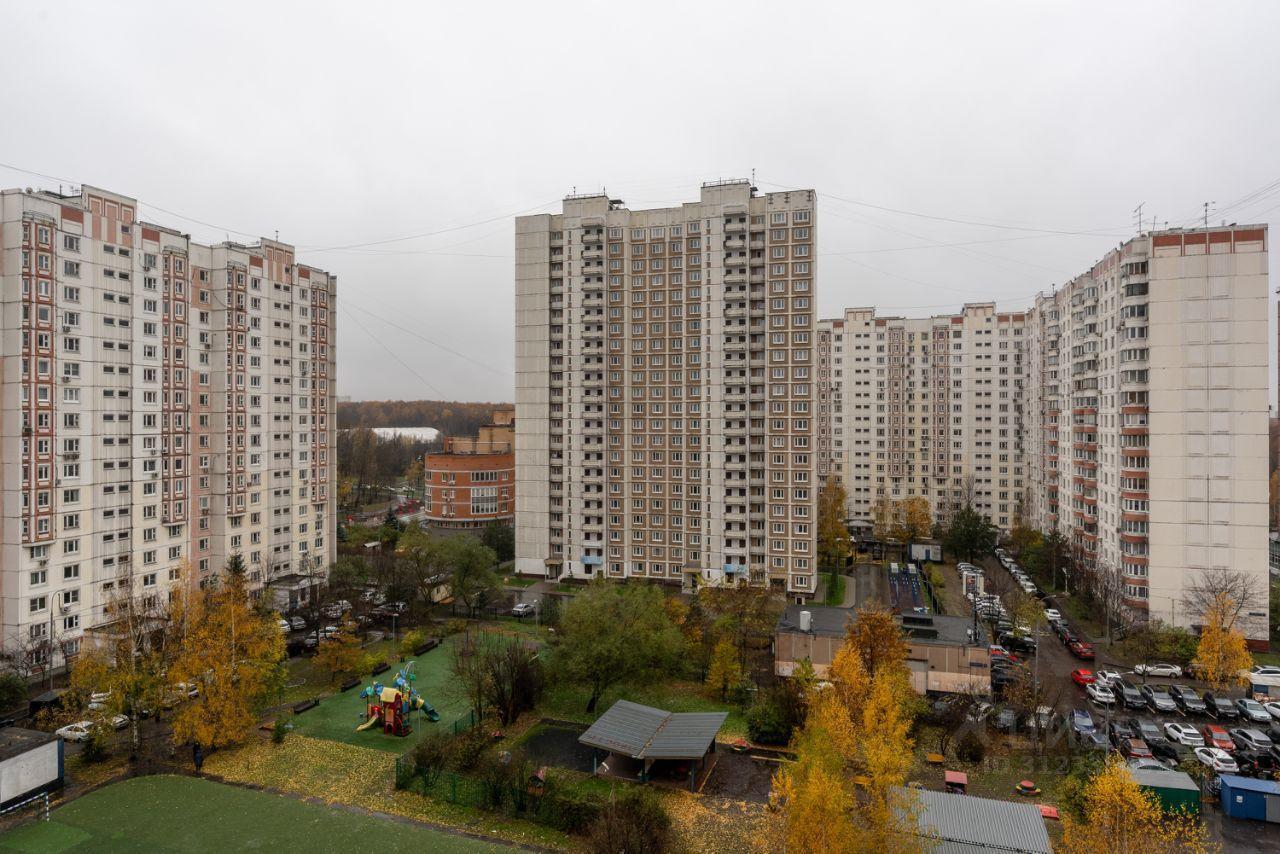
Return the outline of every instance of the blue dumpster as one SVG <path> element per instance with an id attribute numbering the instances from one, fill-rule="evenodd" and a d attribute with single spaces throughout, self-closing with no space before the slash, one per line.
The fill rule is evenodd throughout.
<path id="1" fill-rule="evenodd" d="M 1222 775 L 1220 779 L 1221 787 L 1221 801 L 1224 814 L 1231 818 L 1264 821 L 1276 823 L 1280 822 L 1280 782 L 1256 779 L 1233 775 Z"/>

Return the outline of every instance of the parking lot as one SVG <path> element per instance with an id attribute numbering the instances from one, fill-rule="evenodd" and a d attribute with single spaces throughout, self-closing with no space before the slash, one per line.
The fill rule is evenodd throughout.
<path id="1" fill-rule="evenodd" d="M 1167 724 L 1190 726 L 1204 739 L 1204 728 L 1213 724 L 1226 730 L 1219 744 L 1233 757 L 1242 761 L 1244 773 L 1267 773 L 1280 765 L 1280 706 L 1251 707 L 1258 719 L 1249 721 L 1236 704 L 1244 695 L 1243 688 L 1218 694 L 1217 708 L 1200 708 L 1196 701 L 1214 693 L 1206 684 L 1185 675 L 1167 676 L 1134 671 L 1138 663 L 1113 661 L 1104 650 L 1097 650 L 1093 661 L 1072 653 L 1059 635 L 1068 632 L 1087 642 L 1093 641 L 1063 613 L 1058 621 L 1062 629 L 1041 625 L 1033 629 L 1035 653 L 1016 638 L 1005 638 L 1020 666 L 1004 667 L 1008 672 L 1025 675 L 1040 682 L 1042 702 L 1057 713 L 1054 728 L 1056 737 L 1067 737 L 1078 743 L 1090 744 L 1090 738 L 1072 732 L 1073 711 L 1079 723 L 1091 723 L 1098 734 L 1095 738 L 1097 748 L 1143 753 L 1142 746 L 1126 744 L 1131 737 L 1144 738 L 1156 759 L 1170 766 L 1195 758 L 1195 744 L 1180 744 L 1168 734 Z M 1023 596 L 1023 586 L 1011 576 L 989 586 L 998 593 L 1005 612 L 1012 615 Z M 1115 702 L 1105 702 L 1105 695 L 1091 697 L 1086 689 L 1094 674 L 1107 674 L 1103 679 L 1114 686 Z M 980 563 L 987 580 L 1009 571 L 993 556 Z M 1031 593 L 1044 609 L 1057 609 L 1053 597 L 1043 597 L 1037 589 Z M 1263 739 L 1231 736 L 1230 730 L 1253 728 Z M 1188 690 L 1189 703 L 1180 703 L 1169 689 L 1176 686 Z M 997 695 L 989 721 L 994 723 L 1002 706 Z M 1018 721 L 1013 728 L 1026 729 L 1026 721 Z M 1205 739 L 1205 746 L 1212 746 L 1212 739 Z"/>

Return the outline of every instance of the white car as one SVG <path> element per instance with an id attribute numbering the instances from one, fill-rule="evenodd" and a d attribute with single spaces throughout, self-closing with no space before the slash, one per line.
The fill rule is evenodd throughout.
<path id="1" fill-rule="evenodd" d="M 1224 750 L 1214 747 L 1199 747 L 1194 750 L 1196 758 L 1204 765 L 1219 773 L 1236 773 L 1240 770 L 1235 760 Z"/>
<path id="2" fill-rule="evenodd" d="M 1165 663 L 1138 664 L 1134 668 L 1134 673 L 1139 675 L 1148 676 L 1180 678 L 1183 674 L 1182 668 L 1176 665 Z"/>
<path id="3" fill-rule="evenodd" d="M 1165 732 L 1169 739 L 1180 744 L 1191 747 L 1203 747 L 1204 743 L 1202 736 L 1192 725 L 1172 722 L 1165 725 Z"/>
<path id="4" fill-rule="evenodd" d="M 114 730 L 121 730 L 129 726 L 131 720 L 128 715 L 119 714 L 112 717 L 109 722 Z"/>
<path id="5" fill-rule="evenodd" d="M 1110 687 L 1122 680 L 1121 674 L 1117 671 L 1105 670 L 1095 671 L 1095 682 L 1106 686 Z"/>
<path id="6" fill-rule="evenodd" d="M 1280 722 L 1280 702 L 1270 702 L 1262 704 L 1263 708 L 1267 711 L 1274 721 Z"/>
<path id="7" fill-rule="evenodd" d="M 1116 700 L 1114 693 L 1109 687 L 1094 682 L 1086 686 L 1086 693 L 1089 699 L 1095 703 L 1101 705 L 1113 705 Z"/>
<path id="8" fill-rule="evenodd" d="M 1048 621 L 1057 621 L 1062 619 L 1061 613 L 1056 609 L 1048 608 L 1050 609 L 1045 609 L 1045 616 Z"/>
<path id="9" fill-rule="evenodd" d="M 512 609 L 512 615 L 521 618 L 525 616 L 533 614 L 535 609 L 533 604 L 521 602 L 514 605 Z"/>
<path id="10" fill-rule="evenodd" d="M 291 624 L 289 620 L 281 618 L 277 623 L 279 631 L 284 634 L 288 634 L 291 630 Z"/>
<path id="11" fill-rule="evenodd" d="M 75 723 L 69 724 L 56 730 L 55 735 L 66 741 L 80 742 L 85 740 L 89 737 L 90 731 L 95 724 L 91 721 L 81 721 Z"/>
<path id="12" fill-rule="evenodd" d="M 111 696 L 111 691 L 105 692 L 95 692 L 90 694 L 88 708 L 91 711 L 100 711 L 104 709 L 107 702 Z"/>
<path id="13" fill-rule="evenodd" d="M 1251 668 L 1249 672 L 1254 675 L 1271 676 L 1280 676 L 1280 666 L 1274 665 L 1256 665 Z"/>

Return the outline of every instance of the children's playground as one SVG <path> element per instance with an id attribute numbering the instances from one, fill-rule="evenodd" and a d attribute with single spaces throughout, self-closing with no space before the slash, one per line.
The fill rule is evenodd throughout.
<path id="1" fill-rule="evenodd" d="M 462 640 L 461 634 L 446 638 L 439 647 L 403 662 L 389 661 L 390 669 L 376 676 L 364 674 L 358 686 L 322 699 L 317 707 L 288 719 L 294 731 L 306 735 L 397 753 L 406 751 L 419 731 L 447 727 L 469 711 L 467 700 L 451 683 L 450 666 L 453 646 Z"/>

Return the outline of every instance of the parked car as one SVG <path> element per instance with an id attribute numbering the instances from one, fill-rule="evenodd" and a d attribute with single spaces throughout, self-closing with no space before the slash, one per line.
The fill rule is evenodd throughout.
<path id="1" fill-rule="evenodd" d="M 113 692 L 107 691 L 105 692 L 95 692 L 90 694 L 88 708 L 91 711 L 103 711 Z"/>
<path id="2" fill-rule="evenodd" d="M 1256 665 L 1251 667 L 1249 672 L 1254 675 L 1265 676 L 1280 676 L 1280 666 L 1274 665 Z"/>
<path id="3" fill-rule="evenodd" d="M 1068 716 L 1068 721 L 1073 732 L 1078 736 L 1083 736 L 1092 733 L 1096 731 L 1096 724 L 1089 712 L 1085 709 L 1077 708 L 1071 711 Z"/>
<path id="4" fill-rule="evenodd" d="M 1062 620 L 1062 615 L 1058 610 L 1053 608 L 1047 608 L 1044 613 L 1047 620 L 1051 621 Z"/>
<path id="5" fill-rule="evenodd" d="M 1153 713 L 1162 714 L 1176 711 L 1176 705 L 1169 693 L 1161 686 L 1148 684 L 1142 686 L 1140 691 L 1146 701 L 1148 707 Z"/>
<path id="6" fill-rule="evenodd" d="M 1270 724 L 1272 719 L 1271 715 L 1261 704 L 1250 698 L 1240 698 L 1234 701 L 1242 719 L 1255 723 Z"/>
<path id="7" fill-rule="evenodd" d="M 319 638 L 326 639 L 338 635 L 340 630 L 336 625 L 328 625 L 318 630 Z"/>
<path id="8" fill-rule="evenodd" d="M 1154 742 L 1148 742 L 1148 746 L 1151 750 L 1155 758 L 1165 763 L 1172 768 L 1180 764 L 1184 757 L 1184 752 L 1178 744 L 1162 738 L 1162 740 Z"/>
<path id="9" fill-rule="evenodd" d="M 1154 757 L 1149 748 L 1143 740 L 1139 738 L 1130 738 L 1121 742 L 1119 749 L 1122 755 L 1128 759 L 1153 759 Z"/>
<path id="10" fill-rule="evenodd" d="M 1165 732 L 1170 740 L 1183 745 L 1193 747 L 1203 746 L 1205 744 L 1203 736 L 1192 725 L 1172 722 L 1165 724 Z"/>
<path id="11" fill-rule="evenodd" d="M 1167 771 L 1171 769 L 1167 764 L 1155 758 L 1136 758 L 1129 761 L 1127 765 L 1130 771 Z"/>
<path id="12" fill-rule="evenodd" d="M 1242 775 L 1258 778 L 1273 779 L 1280 769 L 1280 765 L 1272 751 L 1241 750 L 1236 753 L 1234 757 Z"/>
<path id="13" fill-rule="evenodd" d="M 1006 648 L 1019 652 L 1030 654 L 1035 654 L 1037 647 L 1036 640 L 1032 637 L 1014 632 L 1006 632 L 997 638 L 998 642 Z"/>
<path id="14" fill-rule="evenodd" d="M 1201 731 L 1207 746 L 1213 747 L 1224 750 L 1232 751 L 1236 749 L 1236 745 L 1229 735 L 1226 729 L 1217 725 L 1211 724 L 1205 726 Z"/>
<path id="15" fill-rule="evenodd" d="M 1095 681 L 1109 687 L 1121 680 L 1121 673 L 1111 670 L 1100 670 L 1095 672 Z"/>
<path id="16" fill-rule="evenodd" d="M 1229 697 L 1221 697 L 1207 692 L 1202 696 L 1208 715 L 1216 719 L 1225 720 L 1236 720 L 1241 716 L 1238 708 Z"/>
<path id="17" fill-rule="evenodd" d="M 109 722 L 114 730 L 120 730 L 125 729 L 131 723 L 131 719 L 128 715 L 122 714 L 118 714 L 110 718 Z"/>
<path id="18" fill-rule="evenodd" d="M 1114 705 L 1116 701 L 1116 697 L 1111 688 L 1096 682 L 1086 685 L 1086 694 L 1090 700 L 1099 705 L 1108 706 Z"/>
<path id="19" fill-rule="evenodd" d="M 1183 672 L 1181 667 L 1173 664 L 1163 663 L 1145 663 L 1134 666 L 1134 673 L 1145 676 L 1180 678 Z"/>
<path id="20" fill-rule="evenodd" d="M 1184 714 L 1205 714 L 1206 706 L 1203 700 L 1195 690 L 1185 685 L 1174 685 L 1169 688 L 1169 692 L 1175 703 Z"/>
<path id="21" fill-rule="evenodd" d="M 1060 621 L 1052 624 L 1053 632 L 1065 643 L 1066 636 L 1072 633 L 1068 624 Z"/>
<path id="22" fill-rule="evenodd" d="M 1160 729 L 1154 722 L 1144 720 L 1137 718 L 1130 718 L 1128 722 L 1135 733 L 1136 737 L 1142 739 L 1149 746 L 1154 743 L 1163 741 L 1167 741 Z"/>
<path id="23" fill-rule="evenodd" d="M 1274 721 L 1280 721 L 1280 702 L 1268 702 L 1262 704 L 1264 708 L 1270 714 Z"/>
<path id="24" fill-rule="evenodd" d="M 291 630 L 291 624 L 289 620 L 282 618 L 277 621 L 277 625 L 280 632 L 287 635 Z"/>
<path id="25" fill-rule="evenodd" d="M 1239 767 L 1233 758 L 1223 750 L 1215 747 L 1199 747 L 1194 750 L 1195 757 L 1204 765 L 1219 773 L 1235 773 L 1239 772 Z"/>
<path id="26" fill-rule="evenodd" d="M 1016 713 L 1012 708 L 1001 708 L 995 716 L 993 725 L 999 731 L 1008 733 L 1014 731 L 1017 726 L 1018 718 Z"/>
<path id="27" fill-rule="evenodd" d="M 292 630 L 297 631 L 305 630 L 306 626 L 306 622 L 301 616 L 295 616 L 289 619 Z"/>
<path id="28" fill-rule="evenodd" d="M 1093 671 L 1085 669 L 1076 669 L 1071 672 L 1070 677 L 1073 682 L 1079 686 L 1084 687 L 1095 682 Z"/>
<path id="29" fill-rule="evenodd" d="M 1136 737 L 1131 727 L 1125 721 L 1112 721 L 1107 728 L 1108 737 L 1114 747 L 1118 749 L 1126 741 Z"/>
<path id="30" fill-rule="evenodd" d="M 990 703 L 984 701 L 980 701 L 971 706 L 965 716 L 967 721 L 971 723 L 983 723 L 988 719 L 994 710 L 994 706 Z"/>
<path id="31" fill-rule="evenodd" d="M 1016 663 L 1020 660 L 1011 652 L 998 644 L 991 644 L 989 647 L 989 654 L 993 659 L 998 658 L 1007 660 Z"/>
<path id="32" fill-rule="evenodd" d="M 1095 656 L 1094 648 L 1092 644 L 1077 639 L 1068 644 L 1069 651 L 1078 658 L 1084 660 L 1094 660 Z"/>
<path id="33" fill-rule="evenodd" d="M 512 609 L 512 615 L 521 618 L 533 614 L 535 610 L 534 605 L 530 603 L 521 602 L 515 604 Z"/>
<path id="34" fill-rule="evenodd" d="M 1146 700 L 1140 691 L 1137 685 L 1126 680 L 1122 679 L 1119 683 L 1112 686 L 1113 690 L 1117 692 L 1120 702 L 1127 708 L 1141 709 L 1146 708 Z"/>
<path id="35" fill-rule="evenodd" d="M 1228 731 L 1231 738 L 1238 748 L 1265 751 L 1271 747 L 1273 742 L 1267 735 L 1255 728 L 1242 728 L 1233 728 Z"/>
<path id="36" fill-rule="evenodd" d="M 81 742 L 87 740 L 91 729 L 96 725 L 91 721 L 81 721 L 72 723 L 57 729 L 54 734 L 65 741 Z"/>

